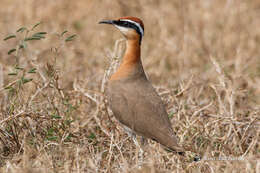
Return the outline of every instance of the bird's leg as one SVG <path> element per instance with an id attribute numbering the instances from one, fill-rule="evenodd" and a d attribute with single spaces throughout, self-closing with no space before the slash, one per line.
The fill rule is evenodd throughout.
<path id="1" fill-rule="evenodd" d="M 129 137 L 131 137 L 131 138 L 136 146 L 139 150 L 141 152 L 138 152 L 138 158 L 140 158 L 139 161 L 139 163 L 142 163 L 143 162 L 143 158 L 144 152 L 140 145 L 139 144 L 138 139 L 137 141 L 136 133 L 129 128 L 125 126 L 123 126 L 125 130 Z M 143 140 L 143 137 L 142 138 Z"/>
<path id="2" fill-rule="evenodd" d="M 146 138 L 142 136 L 141 139 L 141 145 L 143 146 L 147 144 L 147 139 Z"/>
<path id="3" fill-rule="evenodd" d="M 139 165 L 140 165 L 140 167 L 143 162 L 144 152 L 140 145 L 136 136 L 136 134 L 133 134 L 132 139 L 134 143 L 139 150 L 141 152 L 138 152 L 138 159 L 139 157 L 138 161 Z"/>
<path id="4" fill-rule="evenodd" d="M 144 152 L 141 146 L 140 146 L 136 136 L 135 134 L 132 138 L 132 140 L 133 140 L 135 145 L 139 148 L 141 153 L 143 154 Z"/>

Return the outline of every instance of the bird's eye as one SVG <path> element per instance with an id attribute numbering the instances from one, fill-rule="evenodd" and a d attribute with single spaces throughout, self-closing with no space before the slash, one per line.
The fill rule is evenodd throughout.
<path id="1" fill-rule="evenodd" d="M 128 25 L 129 27 L 129 23 L 126 21 L 122 21 L 122 25 L 127 27 Z"/>

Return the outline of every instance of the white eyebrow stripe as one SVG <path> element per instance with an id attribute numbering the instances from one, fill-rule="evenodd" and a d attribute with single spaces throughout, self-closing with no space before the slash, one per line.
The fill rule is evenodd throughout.
<path id="1" fill-rule="evenodd" d="M 144 36 L 144 32 L 143 29 L 140 24 L 131 20 L 125 19 L 120 19 L 120 21 L 125 21 L 135 24 L 139 29 L 142 35 L 143 36 Z"/>
<path id="2" fill-rule="evenodd" d="M 117 27 L 120 31 L 125 32 L 126 32 L 130 29 L 120 26 L 116 25 L 114 26 Z"/>

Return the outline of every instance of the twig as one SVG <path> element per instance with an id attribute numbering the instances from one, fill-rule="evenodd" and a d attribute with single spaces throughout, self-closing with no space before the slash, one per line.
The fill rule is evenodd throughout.
<path id="1" fill-rule="evenodd" d="M 31 104 L 31 103 L 38 94 L 49 85 L 50 82 L 46 82 L 48 83 L 44 83 L 46 84 L 42 87 L 37 89 L 37 90 L 34 95 L 32 95 L 30 100 L 28 104 L 29 107 Z"/>
<path id="2" fill-rule="evenodd" d="M 0 66 L 0 87 L 2 88 L 4 85 L 4 81 L 3 68 L 1 63 Z"/>
<path id="3" fill-rule="evenodd" d="M 175 95 L 175 97 L 178 97 L 182 95 L 185 91 L 189 89 L 192 82 L 193 76 L 193 74 L 190 78 L 190 79 L 187 84 L 185 88 L 183 88 L 180 92 Z"/>
<path id="4" fill-rule="evenodd" d="M 109 137 L 111 136 L 109 132 L 105 129 L 103 127 L 101 124 L 100 120 L 97 116 L 100 110 L 99 108 L 101 107 L 97 106 L 96 113 L 95 111 L 94 118 L 95 120 L 98 125 L 105 134 Z"/>
<path id="5" fill-rule="evenodd" d="M 96 98 L 92 97 L 89 93 L 85 92 L 84 91 L 82 88 L 79 88 L 75 87 L 74 89 L 77 91 L 79 91 L 85 96 L 91 100 L 97 104 L 95 105 L 99 105 L 100 103 Z"/>
<path id="6" fill-rule="evenodd" d="M 24 110 L 23 110 L 18 113 L 12 116 L 10 116 L 1 121 L 0 124 L 1 125 L 5 122 L 9 120 L 14 119 L 20 115 L 24 113 Z"/>
<path id="7" fill-rule="evenodd" d="M 210 107 L 213 103 L 214 102 L 210 102 L 209 104 L 196 111 L 192 114 L 192 117 L 195 116 L 202 111 Z M 194 123 L 202 117 L 198 116 L 199 117 L 195 118 L 195 119 L 191 124 L 190 122 L 190 126 L 194 124 Z"/>
<path id="8" fill-rule="evenodd" d="M 4 87 L 0 89 L 0 92 L 4 90 L 5 90 L 5 88 L 9 87 L 15 84 L 19 79 L 16 80 L 10 83 Z"/>

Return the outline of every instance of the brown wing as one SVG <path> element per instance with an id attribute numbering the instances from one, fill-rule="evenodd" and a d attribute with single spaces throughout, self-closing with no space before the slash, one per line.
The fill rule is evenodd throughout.
<path id="1" fill-rule="evenodd" d="M 168 115 L 162 102 L 160 98 L 150 83 L 144 78 L 131 81 L 124 80 L 110 82 L 108 86 L 108 92 L 109 104 L 116 118 L 123 124 L 127 126 L 136 132 L 136 133 L 148 138 L 150 138 L 174 150 L 180 151 L 181 150 L 177 143 L 177 140 L 172 130 Z"/>

